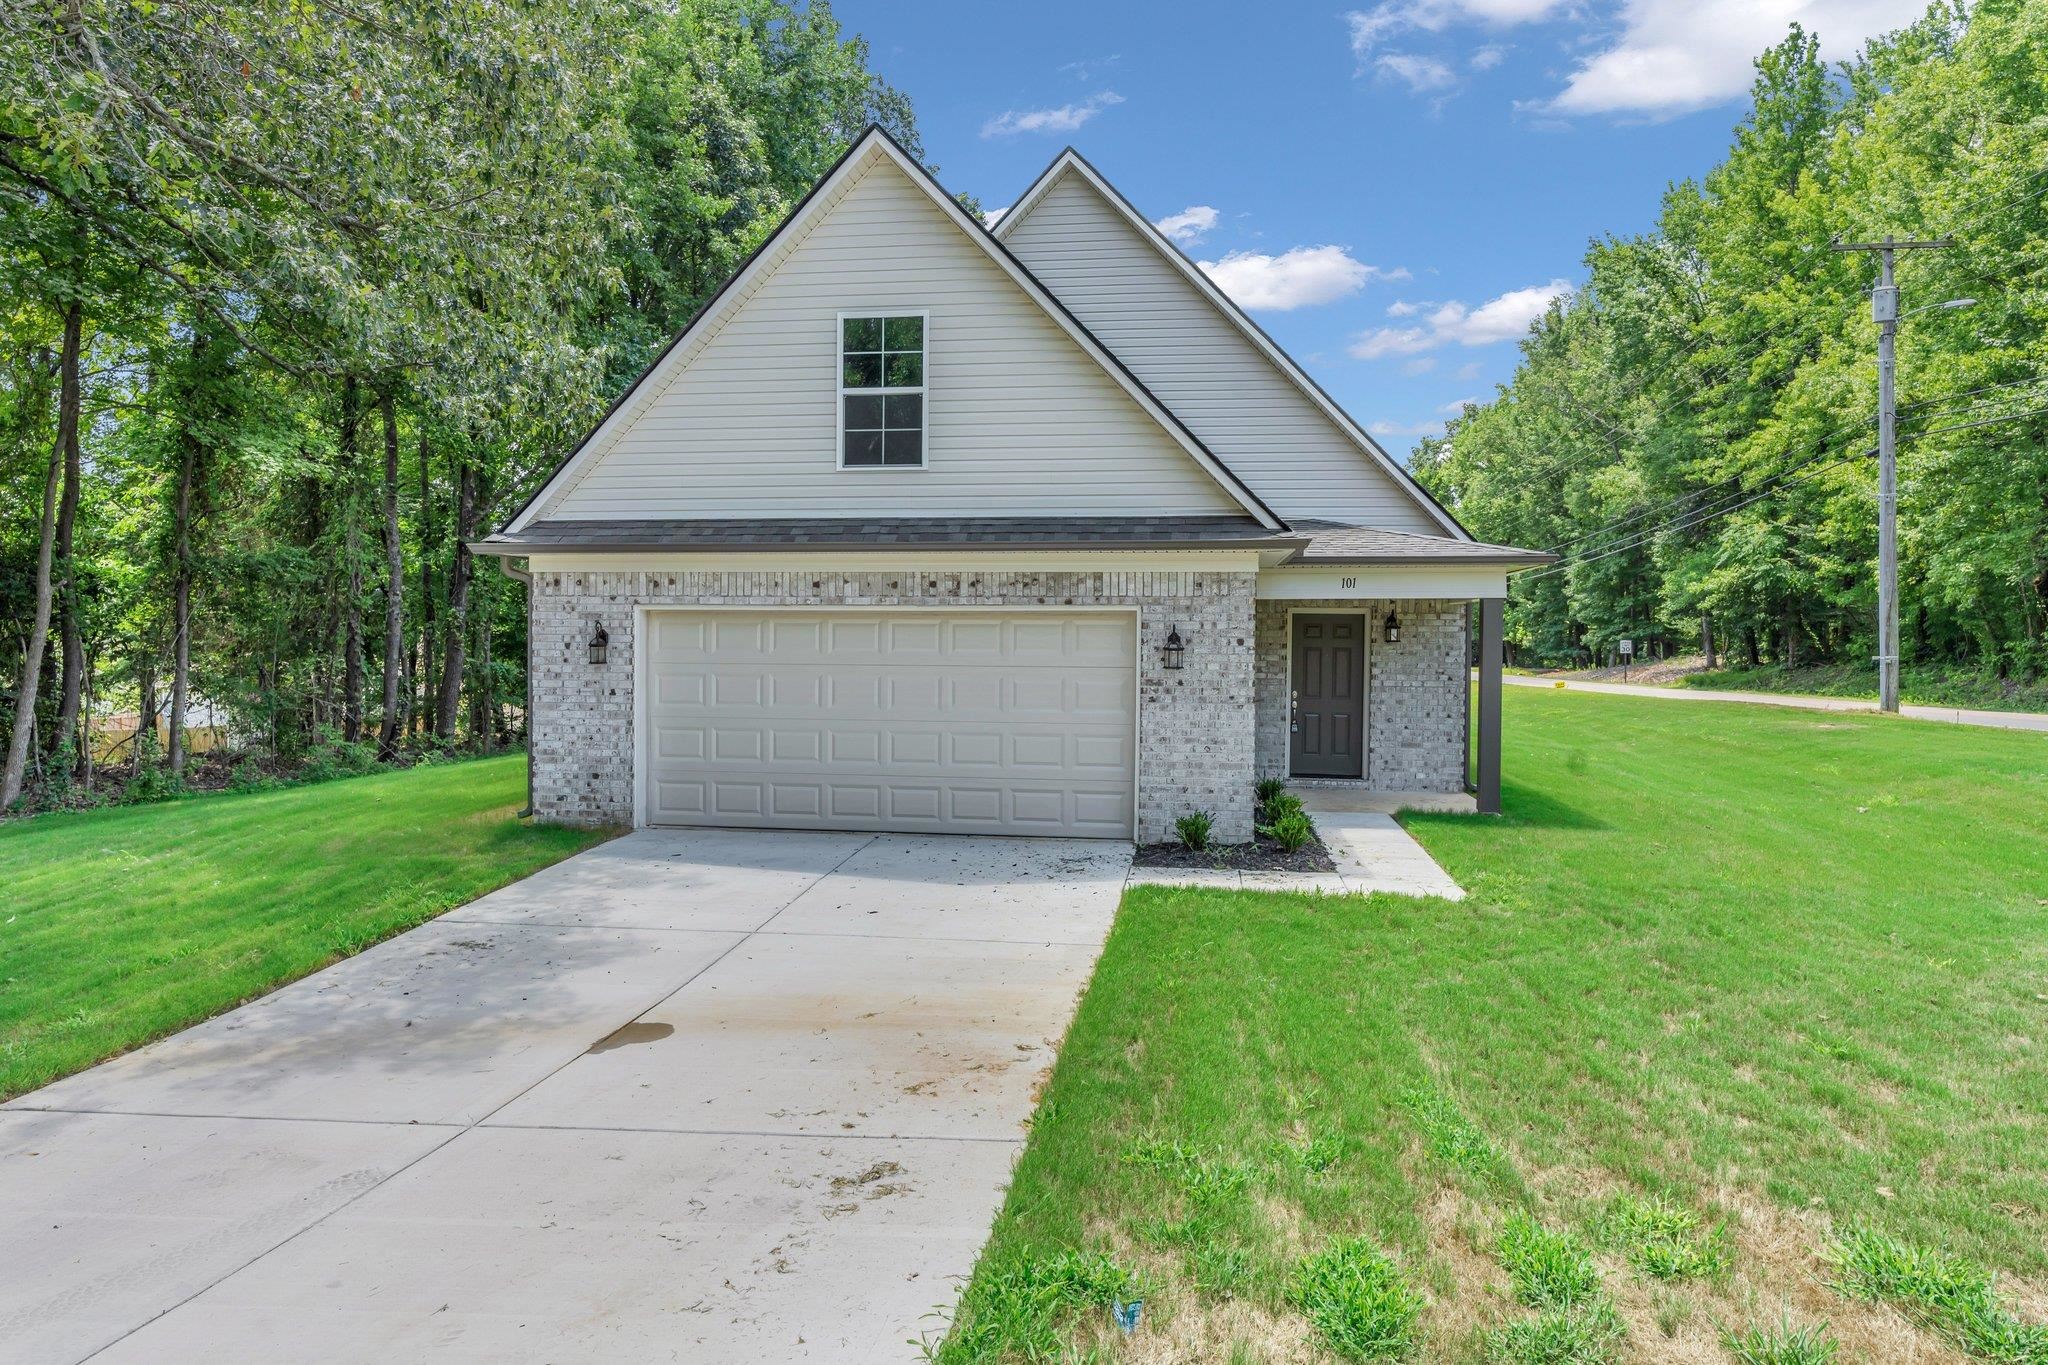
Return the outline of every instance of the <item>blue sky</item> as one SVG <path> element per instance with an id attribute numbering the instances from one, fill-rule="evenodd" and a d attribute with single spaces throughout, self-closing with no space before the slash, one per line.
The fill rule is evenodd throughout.
<path id="1" fill-rule="evenodd" d="M 838 0 L 841 23 L 869 38 L 874 67 L 913 98 L 927 150 L 949 188 L 973 193 L 991 210 L 1009 205 L 1064 144 L 1074 144 L 1146 214 L 1173 224 L 1187 249 L 1390 450 L 1402 455 L 1466 398 L 1485 397 L 1513 371 L 1516 339 L 1554 291 L 1578 281 L 1588 239 L 1648 228 L 1667 183 L 1701 174 L 1723 155 L 1749 83 L 1751 57 L 1799 20 L 1838 58 L 1920 12 L 1920 0 L 1386 0 L 1349 6 L 1039 0 L 1024 6 L 966 0 Z"/>

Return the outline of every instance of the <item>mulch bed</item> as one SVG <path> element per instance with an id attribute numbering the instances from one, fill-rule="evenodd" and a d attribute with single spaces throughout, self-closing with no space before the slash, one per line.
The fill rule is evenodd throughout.
<path id="1" fill-rule="evenodd" d="M 1333 861 L 1318 836 L 1293 853 L 1286 852 L 1274 841 L 1262 835 L 1249 843 L 1211 846 L 1201 851 L 1190 850 L 1178 841 L 1141 845 L 1134 860 L 1135 866 L 1146 867 L 1254 871 L 1329 872 L 1335 870 Z"/>

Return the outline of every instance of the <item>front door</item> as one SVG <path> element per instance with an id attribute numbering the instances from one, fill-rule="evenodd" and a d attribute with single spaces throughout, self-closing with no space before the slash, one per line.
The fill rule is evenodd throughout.
<path id="1" fill-rule="evenodd" d="M 1362 615 L 1296 614 L 1293 618 L 1290 741 L 1291 773 L 1296 776 L 1362 777 L 1364 773 L 1365 731 L 1364 721 L 1365 619 Z"/>

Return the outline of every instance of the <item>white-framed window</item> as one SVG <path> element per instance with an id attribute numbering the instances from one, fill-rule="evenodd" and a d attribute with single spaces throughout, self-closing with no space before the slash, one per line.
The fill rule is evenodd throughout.
<path id="1" fill-rule="evenodd" d="M 843 468 L 918 468 L 925 464 L 927 314 L 921 311 L 881 310 L 838 315 L 839 421 L 839 466 Z"/>

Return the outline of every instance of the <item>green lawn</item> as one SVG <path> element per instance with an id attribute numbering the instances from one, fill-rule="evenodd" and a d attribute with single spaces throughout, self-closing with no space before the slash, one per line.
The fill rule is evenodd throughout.
<path id="1" fill-rule="evenodd" d="M 23 1092 L 262 994 L 599 841 L 600 833 L 528 826 L 515 817 L 524 800 L 524 759 L 507 757 L 426 767 L 274 792 L 226 795 L 95 812 L 50 815 L 0 826 L 0 1098 Z"/>
<path id="2" fill-rule="evenodd" d="M 1129 893 L 1041 1106 L 1005 1207 L 941 1358 L 1272 1361 L 1356 1359 L 1824 1361 L 1829 1340 L 1849 1359 L 2048 1361 L 2048 972 L 2048 739 L 1876 718 L 1509 689 L 1505 818 L 1412 817 L 1408 825 L 1472 894 L 1464 903 L 1140 888 Z M 1146 1301 L 1137 1333 L 1119 1336 L 1109 1306 L 1136 1293 Z"/>

